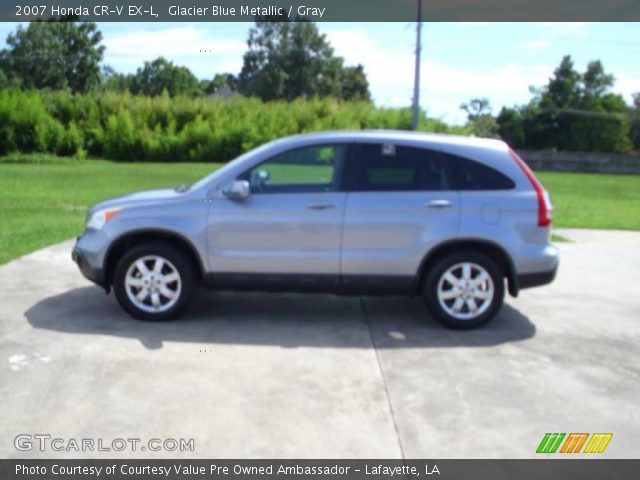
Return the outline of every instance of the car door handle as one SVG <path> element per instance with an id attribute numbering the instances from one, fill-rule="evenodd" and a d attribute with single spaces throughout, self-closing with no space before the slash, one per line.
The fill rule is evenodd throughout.
<path id="1" fill-rule="evenodd" d="M 327 203 L 320 203 L 322 202 L 315 203 L 311 202 L 313 203 L 309 203 L 305 206 L 309 209 L 316 210 L 321 210 L 330 209 L 335 207 L 335 205 Z"/>
<path id="2" fill-rule="evenodd" d="M 426 207 L 431 208 L 437 209 L 448 208 L 452 206 L 452 203 L 448 200 L 440 199 L 438 200 L 432 200 L 426 203 L 425 204 Z"/>

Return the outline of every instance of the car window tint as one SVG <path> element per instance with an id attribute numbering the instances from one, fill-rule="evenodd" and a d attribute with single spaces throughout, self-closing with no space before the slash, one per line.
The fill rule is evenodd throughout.
<path id="1" fill-rule="evenodd" d="M 445 190 L 449 188 L 447 173 L 443 159 L 439 153 L 424 149 L 384 144 L 362 144 L 360 148 L 359 158 L 355 163 L 356 167 L 353 182 L 355 191 L 422 191 Z"/>
<path id="2" fill-rule="evenodd" d="M 505 175 L 490 167 L 475 161 L 454 155 L 446 154 L 448 164 L 453 174 L 455 186 L 456 190 L 507 190 L 515 188 L 515 183 Z"/>
<path id="3" fill-rule="evenodd" d="M 260 164 L 238 177 L 249 181 L 252 193 L 285 193 L 330 191 L 335 190 L 338 167 L 342 163 L 345 153 L 345 147 L 341 145 L 322 145 L 295 149 L 281 153 Z"/>

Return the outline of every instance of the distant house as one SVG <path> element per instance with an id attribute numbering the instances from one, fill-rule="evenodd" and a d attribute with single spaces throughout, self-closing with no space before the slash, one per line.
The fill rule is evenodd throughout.
<path id="1" fill-rule="evenodd" d="M 239 95 L 239 93 L 235 90 L 233 90 L 230 86 L 226 85 L 222 87 L 219 90 L 212 94 L 208 96 L 212 98 L 217 98 L 228 99 L 233 98 Z"/>

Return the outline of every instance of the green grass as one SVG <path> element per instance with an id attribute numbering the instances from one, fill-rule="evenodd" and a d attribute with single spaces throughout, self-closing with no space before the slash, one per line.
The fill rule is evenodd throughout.
<path id="1" fill-rule="evenodd" d="M 551 236 L 551 241 L 555 243 L 572 243 L 570 242 L 572 241 L 567 238 L 556 233 L 552 233 Z"/>
<path id="2" fill-rule="evenodd" d="M 550 193 L 554 204 L 554 218 L 553 223 L 555 227 L 636 230 L 640 230 L 640 175 L 613 175 L 551 172 L 535 172 Z"/>
<path id="3" fill-rule="evenodd" d="M 220 166 L 215 164 L 156 164 L 148 163 L 126 164 L 94 160 L 65 162 L 59 164 L 0 164 L 0 264 L 46 246 L 80 234 L 84 228 L 83 223 L 87 208 L 94 203 L 107 198 L 133 191 L 174 186 L 197 180 Z"/>
<path id="4" fill-rule="evenodd" d="M 104 161 L 46 158 L 17 156 L 9 163 L 0 158 L 0 265 L 27 253 L 82 233 L 86 209 L 92 204 L 110 197 L 134 191 L 154 188 L 171 187 L 198 179 L 219 167 L 217 164 L 188 163 L 172 164 L 137 163 L 129 164 Z M 615 229 L 640 230 L 640 176 L 633 176 L 540 172 L 539 177 L 551 193 L 555 205 L 554 227 L 608 228 Z M 304 180 L 303 172 L 294 172 L 294 177 Z M 282 172 L 273 171 L 277 178 Z"/>

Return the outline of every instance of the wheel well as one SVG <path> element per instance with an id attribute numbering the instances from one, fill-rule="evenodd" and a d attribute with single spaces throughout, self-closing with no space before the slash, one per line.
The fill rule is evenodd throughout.
<path id="1" fill-rule="evenodd" d="M 126 235 L 117 239 L 108 251 L 104 261 L 105 281 L 105 285 L 107 289 L 112 285 L 112 279 L 114 270 L 119 260 L 126 251 L 136 245 L 147 242 L 160 242 L 171 245 L 187 254 L 199 274 L 200 279 L 204 280 L 204 270 L 200 259 L 193 246 L 186 240 L 178 235 L 166 232 L 149 231 L 137 232 Z"/>
<path id="2" fill-rule="evenodd" d="M 500 247 L 490 242 L 479 240 L 458 240 L 443 244 L 430 251 L 423 260 L 418 273 L 418 289 L 422 285 L 430 269 L 437 260 L 448 254 L 458 252 L 462 250 L 471 250 L 482 253 L 493 259 L 508 280 L 508 291 L 514 297 L 518 295 L 518 288 L 514 265 L 509 255 Z"/>

